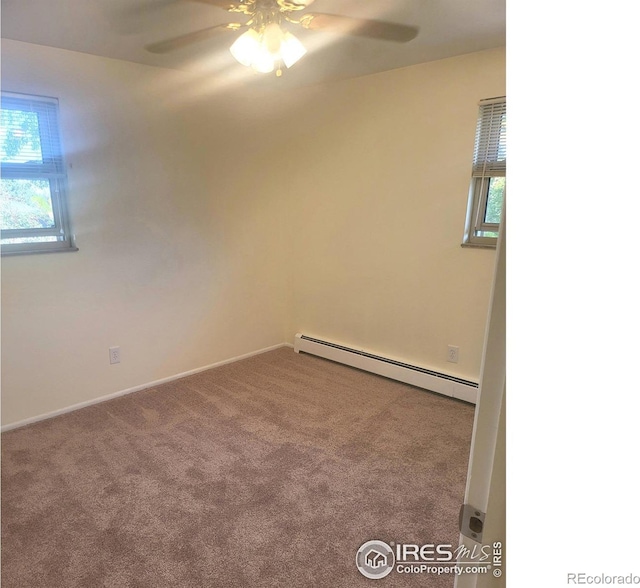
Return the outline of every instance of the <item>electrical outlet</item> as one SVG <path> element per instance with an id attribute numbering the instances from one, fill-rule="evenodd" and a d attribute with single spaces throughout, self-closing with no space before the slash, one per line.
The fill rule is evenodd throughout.
<path id="1" fill-rule="evenodd" d="M 447 360 L 448 362 L 457 363 L 458 361 L 459 353 L 459 349 L 457 346 L 449 345 L 448 347 Z"/>
<path id="2" fill-rule="evenodd" d="M 110 364 L 115 364 L 120 363 L 120 348 L 121 347 L 117 346 L 115 347 L 111 347 L 109 348 L 109 352 Z"/>

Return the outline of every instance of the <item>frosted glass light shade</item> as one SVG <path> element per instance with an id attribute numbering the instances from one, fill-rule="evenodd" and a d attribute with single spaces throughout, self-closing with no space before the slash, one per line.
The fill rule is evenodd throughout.
<path id="1" fill-rule="evenodd" d="M 281 44 L 284 36 L 284 32 L 278 24 L 275 23 L 271 23 L 265 27 L 262 36 L 263 50 L 267 51 L 275 57 L 279 54 L 281 48 Z"/>
<path id="2" fill-rule="evenodd" d="M 306 54 L 307 50 L 299 40 L 293 34 L 286 32 L 281 43 L 280 50 L 281 57 L 287 68 L 291 67 L 294 64 L 302 57 Z"/>
<path id="3" fill-rule="evenodd" d="M 230 50 L 231 53 L 236 60 L 243 65 L 250 66 L 256 56 L 261 50 L 261 41 L 260 36 L 254 29 L 250 29 L 244 33 L 231 45 Z"/>
<path id="4" fill-rule="evenodd" d="M 250 66 L 256 71 L 262 73 L 269 73 L 274 70 L 275 62 L 274 57 L 267 51 L 261 50 L 257 52 Z"/>

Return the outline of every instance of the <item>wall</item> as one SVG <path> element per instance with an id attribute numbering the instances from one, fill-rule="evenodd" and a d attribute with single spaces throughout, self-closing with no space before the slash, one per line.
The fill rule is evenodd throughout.
<path id="1" fill-rule="evenodd" d="M 73 253 L 2 257 L 2 423 L 12 423 L 284 342 L 283 272 L 280 204 L 278 193 L 266 193 L 261 187 L 262 178 L 270 174 L 262 144 L 253 140 L 256 133 L 269 132 L 262 124 L 270 96 L 248 96 L 203 86 L 203 81 L 177 72 L 95 57 L 89 55 L 2 40 L 3 90 L 59 97 L 63 143 L 68 154 L 69 206 L 79 252 Z M 120 345 L 122 363 L 109 366 L 108 347 Z"/>
<path id="2" fill-rule="evenodd" d="M 292 140 L 286 158 L 290 180 L 288 201 L 292 305 L 290 335 L 298 331 L 398 358 L 478 381 L 495 250 L 461 248 L 477 114 L 477 102 L 483 98 L 505 95 L 505 50 L 497 49 L 429 63 L 301 91 L 306 107 L 291 124 L 302 131 Z M 446 362 L 447 344 L 459 345 L 459 364 Z"/>
<path id="3" fill-rule="evenodd" d="M 300 331 L 478 380 L 495 252 L 461 247 L 478 99 L 505 94 L 505 51 L 488 51 L 351 80 L 272 95 L 256 88 L 224 90 L 182 73 L 10 41 L 2 41 L 4 90 L 56 96 L 60 99 L 63 141 L 69 157 L 70 210 L 80 252 L 2 258 L 2 423 L 12 423 L 284 342 Z M 107 349 L 121 345 L 122 364 L 109 366 Z M 460 346 L 459 364 L 445 362 L 447 344 Z"/>

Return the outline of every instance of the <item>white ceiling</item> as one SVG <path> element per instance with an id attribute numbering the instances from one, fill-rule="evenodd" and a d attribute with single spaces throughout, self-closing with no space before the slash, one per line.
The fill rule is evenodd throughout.
<path id="1" fill-rule="evenodd" d="M 145 51 L 145 45 L 218 24 L 246 21 L 246 16 L 227 12 L 220 8 L 194 1 L 174 0 L 1 0 L 2 37 L 32 43 L 149 65 L 205 73 L 212 75 L 229 72 L 230 68 L 243 68 L 230 55 L 228 48 L 239 33 L 223 29 L 212 38 L 169 54 L 159 55 Z M 316 0 L 307 12 L 337 14 L 360 18 L 369 18 L 416 26 L 420 29 L 418 36 L 406 44 L 292 28 L 309 50 L 308 54 L 277 81 L 286 85 L 305 85 L 360 76 L 505 45 L 505 0 Z"/>

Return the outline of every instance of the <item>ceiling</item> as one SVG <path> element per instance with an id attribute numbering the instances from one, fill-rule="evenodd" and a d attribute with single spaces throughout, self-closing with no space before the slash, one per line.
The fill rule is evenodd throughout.
<path id="1" fill-rule="evenodd" d="M 218 24 L 247 21 L 246 15 L 229 13 L 218 7 L 187 0 L 1 0 L 2 37 L 32 43 L 149 65 L 214 75 L 242 71 L 244 75 L 274 78 L 273 74 L 258 74 L 238 64 L 227 49 L 240 33 L 223 29 L 212 38 L 168 54 L 160 55 L 146 52 L 145 45 Z M 505 45 L 505 0 L 317 0 L 305 11 L 375 19 L 416 26 L 421 30 L 411 42 L 401 43 L 291 28 L 309 50 L 306 56 L 276 80 L 279 84 L 299 86 L 360 76 Z"/>

